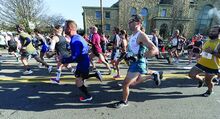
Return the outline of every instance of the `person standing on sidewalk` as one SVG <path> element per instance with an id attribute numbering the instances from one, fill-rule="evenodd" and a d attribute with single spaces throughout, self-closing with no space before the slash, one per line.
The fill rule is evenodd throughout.
<path id="1" fill-rule="evenodd" d="M 202 95 L 206 97 L 210 96 L 213 92 L 213 88 L 214 84 L 213 85 L 212 79 L 215 75 L 220 73 L 220 35 L 220 25 L 216 26 L 214 26 L 210 29 L 209 33 L 209 37 L 208 41 L 206 41 L 202 48 L 201 58 L 200 58 L 195 66 L 193 66 L 189 73 L 189 77 L 193 79 L 197 79 L 199 82 L 198 88 L 199 87 L 201 87 L 206 83 L 208 87 L 208 90 Z M 198 75 L 203 72 L 204 72 L 205 72 L 205 77 L 203 81 L 203 78 Z"/>
<path id="2" fill-rule="evenodd" d="M 85 39 L 77 33 L 77 25 L 75 21 L 71 20 L 67 20 L 65 24 L 65 34 L 69 36 L 71 40 L 70 42 L 71 56 L 69 57 L 63 57 L 62 60 L 62 64 L 68 64 L 66 63 L 76 62 L 77 64 L 75 74 L 76 79 L 75 82 L 80 91 L 85 95 L 79 98 L 81 102 L 91 101 L 93 98 L 90 93 L 89 93 L 87 88 L 84 84 L 85 80 L 91 77 L 95 77 L 101 81 L 102 81 L 102 77 L 100 72 L 98 71 L 97 70 L 95 74 L 89 74 L 89 68 L 90 64 L 88 52 L 89 48 L 87 43 Z"/>
<path id="3" fill-rule="evenodd" d="M 129 105 L 128 104 L 128 99 L 130 86 L 133 86 L 138 84 L 142 82 L 142 80 L 150 79 L 153 77 L 144 75 L 147 73 L 147 69 L 146 62 L 147 64 L 146 58 L 154 56 L 158 54 L 159 53 L 158 49 L 152 42 L 145 33 L 140 30 L 142 24 L 142 20 L 141 16 L 137 15 L 132 15 L 129 21 L 129 28 L 132 32 L 132 34 L 130 37 L 128 45 L 128 52 L 127 57 L 131 57 L 129 58 L 132 59 L 132 62 L 131 62 L 126 76 L 123 83 L 123 87 L 122 100 L 114 104 L 113 103 L 113 107 L 118 108 Z M 148 51 L 146 50 L 147 48 L 148 50 Z"/>

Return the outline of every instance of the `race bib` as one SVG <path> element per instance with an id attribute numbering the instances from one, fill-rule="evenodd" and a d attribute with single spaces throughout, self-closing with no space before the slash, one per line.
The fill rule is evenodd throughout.
<path id="1" fill-rule="evenodd" d="M 212 54 L 202 51 L 201 56 L 207 59 L 212 59 Z"/>

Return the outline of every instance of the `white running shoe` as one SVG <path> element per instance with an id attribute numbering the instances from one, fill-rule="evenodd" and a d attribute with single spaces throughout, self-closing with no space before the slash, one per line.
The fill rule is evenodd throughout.
<path id="1" fill-rule="evenodd" d="M 99 72 L 101 71 L 96 71 L 95 75 L 96 73 L 96 77 L 101 83 L 103 79 L 103 78 L 101 73 Z"/>
<path id="2" fill-rule="evenodd" d="M 39 68 L 43 68 L 44 67 L 40 62 L 38 65 Z"/>
<path id="3" fill-rule="evenodd" d="M 72 68 L 71 72 L 74 73 L 75 73 L 76 69 L 74 68 Z"/>
<path id="4" fill-rule="evenodd" d="M 27 70 L 23 72 L 23 74 L 28 75 L 33 73 L 33 71 L 29 70 L 30 71 Z"/>
<path id="5" fill-rule="evenodd" d="M 48 72 L 51 73 L 52 72 L 52 68 L 54 67 L 50 66 L 48 68 Z"/>

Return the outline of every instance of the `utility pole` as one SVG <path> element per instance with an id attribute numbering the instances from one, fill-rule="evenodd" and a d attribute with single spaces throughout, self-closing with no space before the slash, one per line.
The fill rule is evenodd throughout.
<path id="1" fill-rule="evenodd" d="M 101 32 L 103 32 L 103 23 L 104 25 L 103 20 L 103 11 L 102 0 L 100 0 L 100 4 L 101 16 Z"/>

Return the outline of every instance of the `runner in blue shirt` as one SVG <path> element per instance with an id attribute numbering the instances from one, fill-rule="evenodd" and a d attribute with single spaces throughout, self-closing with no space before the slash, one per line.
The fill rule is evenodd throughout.
<path id="1" fill-rule="evenodd" d="M 97 70 L 95 74 L 89 74 L 89 70 L 90 62 L 88 52 L 89 48 L 84 38 L 77 34 L 77 24 L 74 22 L 76 21 L 68 20 L 65 25 L 65 33 L 70 37 L 71 41 L 70 40 L 71 55 L 70 57 L 66 57 L 62 58 L 62 63 L 64 64 L 74 62 L 78 63 L 77 64 L 75 74 L 76 80 L 76 84 L 79 89 L 85 96 L 86 97 L 80 97 L 80 101 L 84 102 L 86 101 L 90 101 L 92 100 L 92 96 L 89 93 L 87 89 L 84 84 L 84 80 L 89 78 L 90 77 L 95 77 L 99 79 L 101 82 L 102 78 L 101 73 L 98 71 Z"/>

